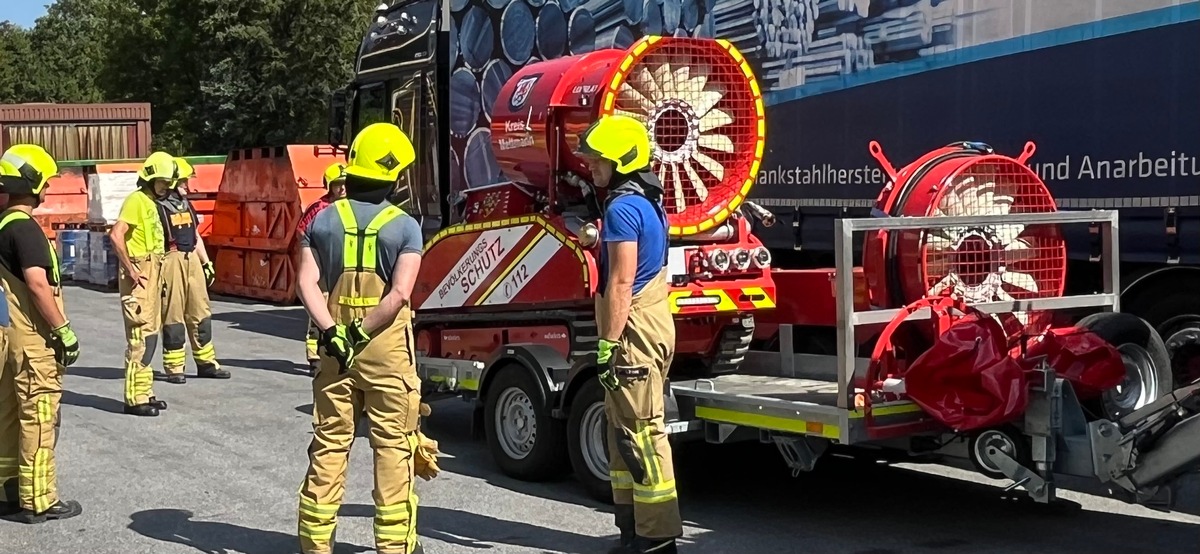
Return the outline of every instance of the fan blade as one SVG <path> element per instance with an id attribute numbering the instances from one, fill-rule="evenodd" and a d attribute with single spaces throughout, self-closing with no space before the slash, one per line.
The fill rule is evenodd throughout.
<path id="1" fill-rule="evenodd" d="M 627 78 L 627 82 L 629 82 L 646 98 L 650 101 L 653 109 L 653 102 L 662 97 L 662 92 L 658 87 L 653 75 L 649 69 L 643 65 L 639 65 L 637 73 Z"/>
<path id="2" fill-rule="evenodd" d="M 955 291 L 959 289 L 961 284 L 961 281 L 956 273 L 949 273 L 932 287 L 929 290 L 929 295 L 934 296 L 941 295 L 948 291 Z"/>
<path id="3" fill-rule="evenodd" d="M 1011 244 L 1018 241 L 1020 235 L 1025 231 L 1025 226 L 1020 224 L 1003 224 L 997 226 L 993 231 L 993 235 L 998 243 L 1006 248 Z"/>
<path id="4" fill-rule="evenodd" d="M 1037 255 L 1037 251 L 1025 239 L 1017 239 L 1009 243 L 1004 246 L 1004 263 L 1007 265 L 1021 263 L 1033 259 Z"/>
<path id="5" fill-rule="evenodd" d="M 677 213 L 683 211 L 686 207 L 684 186 L 681 182 L 679 168 L 677 164 L 671 164 L 671 169 L 672 185 L 676 193 L 676 201 Z"/>
<path id="6" fill-rule="evenodd" d="M 663 100 L 670 96 L 674 95 L 674 88 L 672 85 L 672 69 L 669 62 L 665 62 L 652 71 L 655 83 L 661 95 L 655 100 Z"/>
<path id="7" fill-rule="evenodd" d="M 734 151 L 735 147 L 733 141 L 727 136 L 719 134 L 706 134 L 699 137 L 698 143 L 702 147 L 729 153 Z"/>
<path id="8" fill-rule="evenodd" d="M 688 65 L 683 65 L 675 70 L 673 77 L 673 89 L 677 94 L 684 95 L 688 93 L 687 85 L 690 79 L 690 70 Z"/>
<path id="9" fill-rule="evenodd" d="M 734 118 L 727 113 L 719 109 L 714 108 L 699 119 L 699 129 L 701 133 L 705 133 L 711 130 L 734 122 Z"/>
<path id="10" fill-rule="evenodd" d="M 621 102 L 623 107 L 629 108 L 636 107 L 648 114 L 653 112 L 654 108 L 653 102 L 645 96 L 633 86 L 627 83 L 623 83 L 619 90 L 618 97 Z"/>
<path id="11" fill-rule="evenodd" d="M 1003 302 L 1015 302 L 1017 299 L 1012 296 L 1002 288 L 996 290 L 996 300 Z M 1027 326 L 1029 323 L 1029 312 L 1022 311 L 1010 312 L 1021 324 L 1023 326 Z M 999 318 L 999 314 L 994 314 L 993 316 L 1003 326 L 1003 322 Z"/>
<path id="12" fill-rule="evenodd" d="M 940 235 L 940 234 L 929 232 L 926 236 L 925 245 L 929 251 L 943 252 L 952 249 L 954 244 L 950 237 Z"/>
<path id="13" fill-rule="evenodd" d="M 1039 292 L 1039 288 L 1037 283 L 1033 276 L 1027 273 L 1009 271 L 1005 271 L 1001 276 L 1004 283 L 1031 294 L 1035 294 Z"/>
<path id="14" fill-rule="evenodd" d="M 685 160 L 682 164 L 686 171 L 689 180 L 696 192 L 698 199 L 702 202 L 706 201 L 708 197 L 708 190 L 702 179 L 691 163 L 691 160 Z"/>
<path id="15" fill-rule="evenodd" d="M 687 99 L 697 114 L 706 114 L 718 104 L 724 96 L 724 91 L 705 89 Z"/>
<path id="16" fill-rule="evenodd" d="M 700 151 L 696 151 L 692 154 L 692 158 L 695 160 L 709 172 L 718 180 L 723 180 L 724 176 L 724 168 L 722 164 Z"/>
<path id="17" fill-rule="evenodd" d="M 688 84 L 688 92 L 691 94 L 695 94 L 704 89 L 707 83 L 708 77 L 708 72 L 702 68 L 697 68 L 697 70 L 692 74 Z"/>

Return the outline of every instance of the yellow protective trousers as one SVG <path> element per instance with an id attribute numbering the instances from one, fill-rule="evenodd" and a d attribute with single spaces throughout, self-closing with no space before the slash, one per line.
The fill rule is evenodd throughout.
<path id="1" fill-rule="evenodd" d="M 377 551 L 381 554 L 409 554 L 416 546 L 416 517 L 418 498 L 414 490 L 415 454 L 419 446 L 417 433 L 420 405 L 420 382 L 414 363 L 411 311 L 406 307 L 391 324 L 376 333 L 354 358 L 351 368 L 343 368 L 321 348 L 319 370 L 313 381 L 314 411 L 313 418 L 314 434 L 309 450 L 309 465 L 300 491 L 298 532 L 304 554 L 331 554 L 338 510 L 342 502 L 350 449 L 355 437 L 355 425 L 365 406 L 371 448 L 374 454 L 374 531 Z M 375 254 L 375 232 L 401 213 L 398 208 L 388 208 L 361 231 L 347 206 L 340 211 L 347 234 L 344 271 L 329 293 L 328 306 L 335 323 L 348 324 L 378 304 L 387 286 L 375 272 L 376 259 L 361 260 L 364 252 Z"/>
<path id="2" fill-rule="evenodd" d="M 174 250 L 165 254 L 161 271 L 164 291 L 163 296 L 163 318 L 162 333 L 164 370 L 167 375 L 184 373 L 186 358 L 186 343 L 190 341 L 193 357 L 199 370 L 219 368 L 212 339 L 211 309 L 206 280 L 199 256 L 194 252 L 182 252 Z"/>
<path id="3" fill-rule="evenodd" d="M 649 539 L 681 538 L 683 532 L 674 476 L 671 449 L 665 429 L 665 382 L 675 351 L 675 328 L 668 302 L 666 269 L 645 285 L 632 299 L 628 321 L 612 357 L 612 367 L 621 384 L 617 391 L 606 391 L 605 410 L 608 421 L 608 453 L 614 502 L 618 506 L 632 504 L 637 535 Z M 604 307 L 603 297 L 598 295 L 596 317 L 601 329 L 609 316 Z"/>
<path id="4" fill-rule="evenodd" d="M 152 395 L 153 373 L 150 365 L 155 354 L 162 317 L 161 303 L 163 292 L 161 277 L 162 254 L 151 254 L 146 256 L 131 258 L 131 262 L 137 271 L 148 279 L 145 286 L 134 286 L 134 282 L 122 266 L 119 273 L 119 290 L 127 344 L 125 359 L 125 404 L 131 406 L 147 404 Z"/>
<path id="5" fill-rule="evenodd" d="M 25 283 L 0 267 L 0 279 L 3 283 L 10 313 L 10 326 L 4 334 L 3 362 L 0 366 L 0 483 L 17 476 L 20 507 L 37 512 L 43 512 L 58 502 L 55 453 L 64 368 L 55 361 L 51 329 L 35 306 L 32 295 Z M 55 287 L 55 298 L 61 311 L 62 304 L 60 288 Z"/>

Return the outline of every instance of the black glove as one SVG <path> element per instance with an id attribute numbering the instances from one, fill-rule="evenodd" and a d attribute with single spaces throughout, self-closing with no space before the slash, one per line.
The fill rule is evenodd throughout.
<path id="1" fill-rule="evenodd" d="M 70 325 L 69 320 L 60 327 L 52 330 L 55 342 L 54 349 L 56 361 L 63 366 L 69 366 L 75 363 L 79 357 L 80 351 L 77 338 Z"/>
<path id="2" fill-rule="evenodd" d="M 335 325 L 321 332 L 321 336 L 318 344 L 324 348 L 326 353 L 337 361 L 340 367 L 340 373 L 343 373 L 349 369 L 353 361 L 354 355 L 354 347 L 348 335 L 348 331 L 346 325 Z"/>

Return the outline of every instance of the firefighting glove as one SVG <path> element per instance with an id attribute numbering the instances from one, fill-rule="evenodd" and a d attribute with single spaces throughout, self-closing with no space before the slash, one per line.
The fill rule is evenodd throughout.
<path id="1" fill-rule="evenodd" d="M 428 437 L 421 432 L 417 431 L 418 446 L 414 462 L 414 471 L 416 475 L 427 481 L 432 479 L 440 473 L 440 469 L 437 463 L 437 457 L 440 452 L 438 448 L 438 442 Z"/>
<path id="2" fill-rule="evenodd" d="M 617 346 L 616 342 L 606 340 L 601 338 L 598 342 L 597 349 L 597 369 L 600 382 L 602 386 L 611 391 L 617 391 L 620 385 L 619 381 L 613 370 L 611 363 L 612 355 Z"/>
<path id="3" fill-rule="evenodd" d="M 79 356 L 80 351 L 78 341 L 76 335 L 70 326 L 70 322 L 66 321 L 63 325 L 52 330 L 56 344 L 54 346 L 55 358 L 58 363 L 64 366 L 69 366 L 75 363 Z"/>
<path id="4" fill-rule="evenodd" d="M 357 347 L 370 341 L 371 337 L 363 325 L 363 318 L 356 318 L 347 329 L 347 335 L 350 340 L 352 345 Z"/>
<path id="5" fill-rule="evenodd" d="M 321 332 L 319 344 L 324 347 L 326 353 L 338 362 L 340 369 L 340 373 L 345 373 L 350 367 L 353 361 L 354 355 L 354 347 L 348 335 L 347 326 L 338 324 L 331 327 Z"/>
<path id="6" fill-rule="evenodd" d="M 213 263 L 210 261 L 202 265 L 207 287 L 211 287 L 215 282 L 215 269 Z"/>

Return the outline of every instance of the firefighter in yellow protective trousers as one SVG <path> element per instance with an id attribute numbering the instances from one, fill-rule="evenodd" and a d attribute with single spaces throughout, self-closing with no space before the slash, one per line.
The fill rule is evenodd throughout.
<path id="1" fill-rule="evenodd" d="M 638 120 L 623 116 L 605 116 L 581 133 L 578 154 L 589 166 L 595 186 L 607 189 L 599 254 L 600 279 L 596 301 L 596 316 L 599 332 L 597 361 L 599 380 L 606 390 L 605 407 L 608 423 L 609 462 L 616 523 L 622 538 L 612 553 L 676 553 L 676 540 L 683 532 L 674 478 L 671 450 L 665 430 L 664 398 L 667 374 L 675 351 L 675 329 L 667 294 L 668 225 L 662 203 L 663 187 L 650 170 L 651 152 L 648 130 Z"/>
<path id="2" fill-rule="evenodd" d="M 0 191 L 9 194 L 8 208 L 0 214 L 0 277 L 6 296 L 6 308 L 10 321 L 0 347 L 3 362 L 0 366 L 0 481 L 4 481 L 5 518 L 26 523 L 34 523 L 71 518 L 83 513 L 79 502 L 61 500 L 58 494 L 55 453 L 57 442 L 64 369 L 79 358 L 79 343 L 63 310 L 59 266 L 55 250 L 31 214 L 44 198 L 50 178 L 57 174 L 57 164 L 49 154 L 39 146 L 20 144 L 12 147 L 0 157 Z M 16 495 L 12 495 L 15 476 Z"/>
<path id="3" fill-rule="evenodd" d="M 416 373 L 410 295 L 421 262 L 423 237 L 417 221 L 386 200 L 402 171 L 416 159 L 410 139 L 394 124 L 380 123 L 366 127 L 351 144 L 346 171 L 345 196 L 317 214 L 300 240 L 301 256 L 297 284 L 304 307 L 320 331 L 320 366 L 313 381 L 314 433 L 309 450 L 309 466 L 299 494 L 299 537 L 304 554 L 327 554 L 333 552 L 338 510 L 343 498 L 349 452 L 354 439 L 356 421 L 365 408 L 374 460 L 375 541 L 379 554 L 409 554 L 422 551 L 416 535 L 417 496 L 414 491 L 414 474 L 428 479 L 436 474 L 435 447 L 417 431 L 421 410 L 419 378 Z M 320 282 L 328 284 L 328 300 L 323 296 Z"/>
<path id="4" fill-rule="evenodd" d="M 345 196 L 344 186 L 345 180 L 345 163 L 336 163 L 331 165 L 324 171 L 323 180 L 327 193 L 307 207 L 303 213 L 297 225 L 297 236 L 302 236 L 316 216 L 333 202 Z M 306 334 L 306 359 L 309 365 L 310 376 L 315 376 L 319 367 L 320 358 L 318 352 L 319 331 L 310 318 Z M 322 283 L 322 291 L 327 287 Z"/>
<path id="5" fill-rule="evenodd" d="M 173 188 L 164 197 L 156 199 L 160 221 L 165 230 L 165 253 L 161 272 L 163 284 L 163 317 L 162 334 L 165 380 L 170 383 L 185 384 L 186 343 L 190 342 L 198 377 L 228 379 L 232 375 L 218 364 L 212 337 L 211 309 L 207 288 L 215 281 L 215 271 L 198 231 L 199 219 L 186 197 L 188 180 L 195 175 L 192 166 L 182 158 L 175 159 L 179 174 Z"/>
<path id="6" fill-rule="evenodd" d="M 124 413 L 141 416 L 156 416 L 168 406 L 153 395 L 153 372 L 150 366 L 156 349 L 162 318 L 162 288 L 161 271 L 166 239 L 156 200 L 165 197 L 178 177 L 178 167 L 173 156 L 164 152 L 155 152 L 148 157 L 137 175 L 138 188 L 126 198 L 109 236 L 120 263 L 119 284 L 120 300 L 126 335 Z"/>

